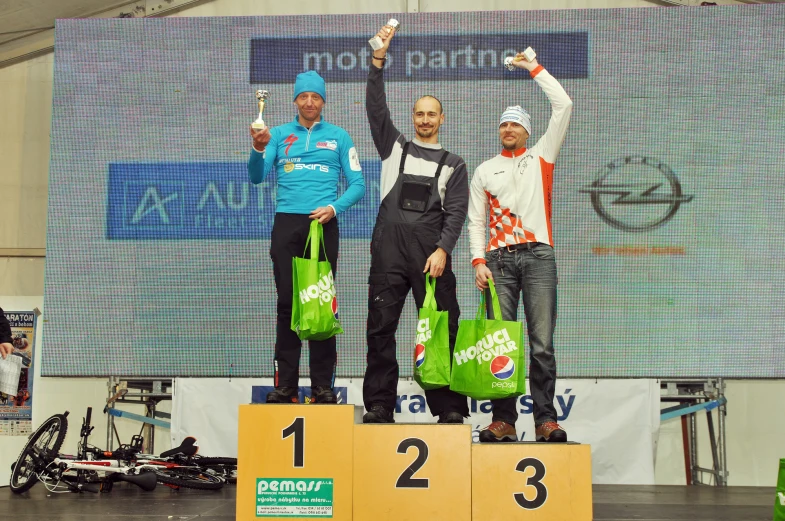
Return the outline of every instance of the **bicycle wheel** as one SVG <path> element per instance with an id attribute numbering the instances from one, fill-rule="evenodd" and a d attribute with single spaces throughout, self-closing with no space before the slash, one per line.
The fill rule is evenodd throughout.
<path id="1" fill-rule="evenodd" d="M 16 461 L 12 466 L 12 473 L 9 485 L 12 491 L 18 494 L 30 489 L 38 480 L 38 474 L 44 471 L 57 455 L 66 437 L 68 422 L 65 414 L 56 414 L 48 419 L 31 435 Z"/>
<path id="2" fill-rule="evenodd" d="M 217 490 L 223 487 L 224 479 L 208 470 L 195 467 L 173 467 L 171 468 L 163 468 L 154 470 L 157 476 L 159 482 L 174 488 L 180 488 L 178 487 L 206 490 Z"/>

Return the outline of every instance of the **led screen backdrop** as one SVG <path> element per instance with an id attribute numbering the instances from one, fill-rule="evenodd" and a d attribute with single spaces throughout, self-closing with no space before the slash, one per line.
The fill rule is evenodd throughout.
<path id="1" fill-rule="evenodd" d="M 525 72 L 510 73 L 501 66 L 504 56 L 531 45 L 574 100 L 573 120 L 555 170 L 553 223 L 559 273 L 559 296 L 556 347 L 560 375 L 575 377 L 708 376 L 785 377 L 783 224 L 785 183 L 785 71 L 781 44 L 785 39 L 785 10 L 781 5 L 701 8 L 401 14 L 402 29 L 390 54 L 387 88 L 394 121 L 411 138 L 410 110 L 416 98 L 428 92 L 443 100 L 446 116 L 441 142 L 464 158 L 470 169 L 499 152 L 497 121 L 505 105 L 521 104 L 533 114 L 533 142 L 543 134 L 551 111 L 545 96 Z M 369 240 L 379 201 L 380 162 L 373 147 L 364 110 L 365 81 L 370 55 L 368 42 L 386 16 L 347 16 L 64 20 L 57 23 L 45 300 L 44 375 L 271 375 L 276 300 L 268 245 L 276 195 L 273 177 L 257 187 L 248 182 L 245 164 L 251 147 L 247 129 L 256 115 L 255 89 L 272 92 L 264 118 L 270 126 L 293 119 L 293 77 L 305 69 L 318 69 L 328 81 L 326 119 L 347 129 L 356 143 L 368 189 L 362 202 L 339 218 L 341 234 L 338 289 L 345 334 L 339 337 L 339 375 L 360 376 L 364 373 Z M 473 316 L 478 302 L 465 229 L 453 258 L 463 317 Z M 414 305 L 408 304 L 397 337 L 402 376 L 411 375 Z"/>

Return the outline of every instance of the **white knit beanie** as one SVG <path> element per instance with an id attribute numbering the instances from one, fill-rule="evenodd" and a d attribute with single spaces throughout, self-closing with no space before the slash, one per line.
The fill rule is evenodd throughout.
<path id="1" fill-rule="evenodd" d="M 507 107 L 501 116 L 499 124 L 500 126 L 506 122 L 512 122 L 520 124 L 526 130 L 529 135 L 531 135 L 531 118 L 528 112 L 526 112 L 520 105 Z"/>

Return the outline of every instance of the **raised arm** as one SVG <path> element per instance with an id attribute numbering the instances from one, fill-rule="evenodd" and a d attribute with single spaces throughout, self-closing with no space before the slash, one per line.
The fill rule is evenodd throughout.
<path id="1" fill-rule="evenodd" d="M 384 87 L 383 68 L 390 43 L 395 33 L 394 29 L 385 25 L 377 34 L 384 43 L 383 47 L 373 52 L 372 64 L 369 68 L 366 90 L 366 110 L 374 143 L 382 161 L 390 156 L 395 142 L 400 133 L 393 124 L 388 106 Z"/>
<path id="2" fill-rule="evenodd" d="M 513 61 L 513 65 L 527 70 L 549 99 L 552 108 L 552 112 L 546 132 L 536 145 L 540 148 L 540 155 L 546 162 L 554 164 L 566 136 L 571 116 L 573 103 L 570 97 L 558 81 L 534 59 L 530 62 L 525 59 L 522 54 L 518 54 Z"/>

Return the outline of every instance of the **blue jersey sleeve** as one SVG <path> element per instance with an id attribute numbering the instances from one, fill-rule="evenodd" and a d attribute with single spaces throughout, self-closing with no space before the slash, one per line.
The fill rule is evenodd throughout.
<path id="1" fill-rule="evenodd" d="M 263 181 L 274 167 L 276 159 L 279 136 L 276 127 L 271 130 L 271 139 L 265 149 L 265 153 L 259 152 L 252 147 L 247 167 L 250 179 L 253 184 L 258 184 Z"/>
<path id="2" fill-rule="evenodd" d="M 351 138 L 347 133 L 343 133 L 339 143 L 340 157 L 341 166 L 343 173 L 347 180 L 348 185 L 347 189 L 341 197 L 333 204 L 336 214 L 340 214 L 344 212 L 359 201 L 365 195 L 365 184 L 358 156 L 357 151 Z"/>

